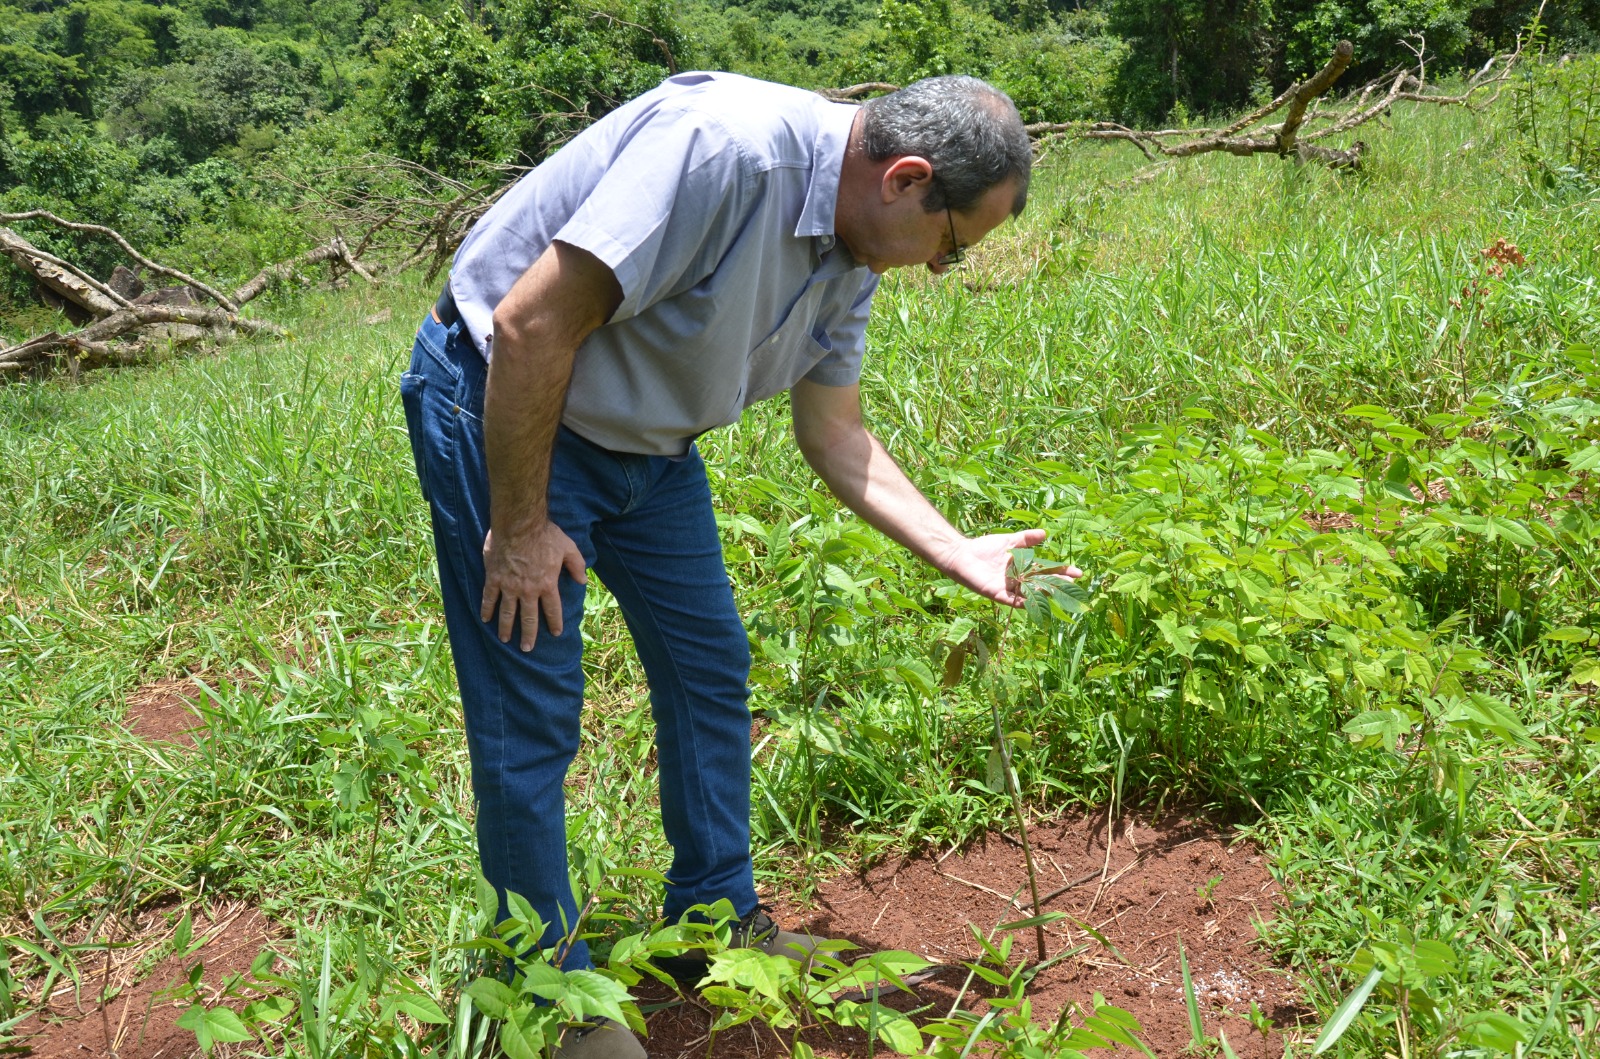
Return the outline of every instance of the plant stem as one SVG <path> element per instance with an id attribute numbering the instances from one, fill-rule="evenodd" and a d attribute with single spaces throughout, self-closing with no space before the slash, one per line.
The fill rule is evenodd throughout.
<path id="1" fill-rule="evenodd" d="M 1008 742 L 1002 727 L 997 695 L 991 692 L 990 701 L 996 743 L 1000 754 L 1008 792 L 1017 822 L 1020 839 L 1024 853 L 1034 917 L 1042 915 L 1035 862 L 1030 841 L 1021 797 L 1013 767 Z M 1042 923 L 1035 923 L 1038 958 L 1041 962 L 1048 958 L 1045 930 Z"/>

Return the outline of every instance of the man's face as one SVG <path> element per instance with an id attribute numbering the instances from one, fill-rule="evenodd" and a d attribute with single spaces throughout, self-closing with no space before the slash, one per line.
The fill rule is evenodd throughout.
<path id="1" fill-rule="evenodd" d="M 967 211 L 925 210 L 922 203 L 933 185 L 930 172 L 911 167 L 905 172 L 896 172 L 892 166 L 884 179 L 882 199 L 848 238 L 840 233 L 853 257 L 879 275 L 893 267 L 924 265 L 937 275 L 952 266 L 939 263 L 955 251 L 973 246 L 1008 217 L 1015 198 L 1015 185 L 1009 181 L 990 189 L 980 201 Z"/>

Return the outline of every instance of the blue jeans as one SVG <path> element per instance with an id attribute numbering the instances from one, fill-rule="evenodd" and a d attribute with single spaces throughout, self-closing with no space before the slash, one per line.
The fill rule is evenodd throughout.
<path id="1" fill-rule="evenodd" d="M 696 903 L 728 898 L 742 916 L 756 907 L 749 848 L 750 718 L 746 703 L 750 650 L 724 565 L 703 463 L 694 448 L 680 460 L 608 451 L 561 427 L 554 447 L 548 499 L 549 518 L 568 535 L 619 603 L 648 679 L 655 725 L 663 830 L 674 851 L 662 911 L 673 922 Z M 477 811 L 476 826 L 482 873 L 500 892 L 503 917 L 507 890 L 524 896 L 549 925 L 541 944 L 555 945 L 577 914 L 567 864 L 563 782 L 578 748 L 584 684 L 580 628 L 585 588 L 561 572 L 564 633 L 556 637 L 542 624 L 532 652 L 499 641 L 495 623 L 478 620 L 485 577 L 482 548 L 490 522 L 482 418 L 486 365 L 458 322 L 446 329 L 429 315 L 421 326 L 401 389 L 419 480 L 430 506 L 446 621 L 462 701 Z M 579 943 L 563 961 L 568 969 L 590 965 L 587 947 Z"/>

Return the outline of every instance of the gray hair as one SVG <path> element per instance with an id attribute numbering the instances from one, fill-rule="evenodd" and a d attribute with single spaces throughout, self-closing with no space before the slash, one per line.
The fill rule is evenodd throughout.
<path id="1" fill-rule="evenodd" d="M 923 201 L 929 213 L 948 207 L 962 212 L 971 209 L 989 189 L 1009 179 L 1016 181 L 1017 191 L 1010 215 L 1019 216 L 1026 203 L 1032 158 L 1031 143 L 1016 107 L 1006 94 L 979 79 L 967 76 L 943 76 L 924 79 L 899 90 L 864 102 L 863 143 L 869 158 L 875 162 L 896 156 L 915 155 L 929 160 L 935 178 Z"/>

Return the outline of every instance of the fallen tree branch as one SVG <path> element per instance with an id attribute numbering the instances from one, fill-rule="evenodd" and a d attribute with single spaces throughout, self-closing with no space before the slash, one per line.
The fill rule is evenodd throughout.
<path id="1" fill-rule="evenodd" d="M 1295 89 L 1290 97 L 1288 114 L 1275 138 L 1279 155 L 1285 155 L 1294 149 L 1296 136 L 1303 122 L 1306 108 L 1315 99 L 1327 91 L 1342 75 L 1349 66 L 1353 56 L 1353 45 L 1346 40 L 1339 42 L 1331 59 L 1311 80 Z"/>
<path id="2" fill-rule="evenodd" d="M 1426 39 L 1416 33 L 1416 45 L 1407 44 L 1417 59 L 1415 68 L 1396 67 L 1351 93 L 1343 109 L 1319 110 L 1329 90 L 1351 66 L 1354 52 L 1349 41 L 1341 41 L 1327 63 L 1310 79 L 1290 85 L 1274 99 L 1223 128 L 1138 130 L 1113 122 L 1036 123 L 1025 126 L 1036 144 L 1061 137 L 1129 142 L 1149 160 L 1186 158 L 1214 152 L 1245 156 L 1270 152 L 1303 164 L 1312 160 L 1332 168 L 1359 168 L 1368 146 L 1358 140 L 1341 149 L 1315 143 L 1354 129 L 1387 113 L 1396 102 L 1406 101 L 1439 105 L 1463 105 L 1478 112 L 1495 103 L 1504 89 L 1526 46 L 1528 35 L 1519 36 L 1513 52 L 1491 58 L 1468 81 L 1464 91 L 1450 96 L 1433 90 L 1426 82 Z M 1262 121 L 1287 107 L 1283 122 L 1260 127 Z M 1481 102 L 1476 97 L 1492 87 L 1494 94 Z M 1542 0 L 1534 21 L 1540 18 L 1547 0 Z M 1313 121 L 1322 127 L 1306 132 Z M 835 99 L 835 92 L 822 93 Z"/>
<path id="3" fill-rule="evenodd" d="M 341 237 L 336 235 L 327 243 L 304 253 L 299 257 L 267 267 L 233 293 L 233 302 L 239 307 L 253 300 L 274 285 L 290 277 L 300 268 L 327 261 L 336 261 L 371 283 L 377 282 L 372 274 L 358 262 Z"/>
<path id="4" fill-rule="evenodd" d="M 0 251 L 50 290 L 95 319 L 79 330 L 64 333 L 53 331 L 30 338 L 17 345 L 0 350 L 0 375 L 42 367 L 64 358 L 75 378 L 80 367 L 133 362 L 161 342 L 181 343 L 205 337 L 221 338 L 234 334 L 284 334 L 277 325 L 240 316 L 237 310 L 304 266 L 325 262 L 340 266 L 374 284 L 377 280 L 340 235 L 296 258 L 262 270 L 230 296 L 140 255 L 138 261 L 153 271 L 189 281 L 183 286 L 150 291 L 131 299 L 66 260 L 40 250 L 8 228 L 0 227 Z M 210 308 L 193 303 L 200 292 L 208 294 L 220 307 Z M 32 215 L 5 215 L 30 220 L 40 220 L 47 211 L 32 211 Z M 62 222 L 74 228 L 112 231 L 101 226 Z"/>
<path id="5" fill-rule="evenodd" d="M 169 277 L 204 294 L 226 310 L 236 312 L 238 307 L 219 291 L 179 270 L 159 264 L 136 251 L 120 233 L 106 226 L 68 221 L 46 210 L 38 209 L 19 213 L 0 213 L 0 223 L 8 224 L 31 220 L 45 221 L 70 231 L 100 235 L 114 241 L 131 260 L 153 273 Z"/>
<path id="6" fill-rule="evenodd" d="M 0 250 L 21 269 L 33 276 L 40 285 L 95 317 L 104 317 L 129 301 L 69 262 L 37 247 L 9 228 L 0 226 Z"/>
<path id="7" fill-rule="evenodd" d="M 284 335 L 283 329 L 274 324 L 242 317 L 227 310 L 164 304 L 132 304 L 79 330 L 65 334 L 53 332 L 37 336 L 11 348 L 0 350 L 0 371 L 15 371 L 38 366 L 62 352 L 88 366 L 115 361 L 127 361 L 139 349 L 118 351 L 111 343 L 122 336 L 153 325 L 187 325 L 221 335 L 231 333 Z"/>
<path id="8" fill-rule="evenodd" d="M 817 93 L 830 100 L 838 102 L 853 100 L 870 93 L 885 93 L 897 91 L 899 86 L 883 82 L 866 82 L 842 88 L 821 90 Z"/>

